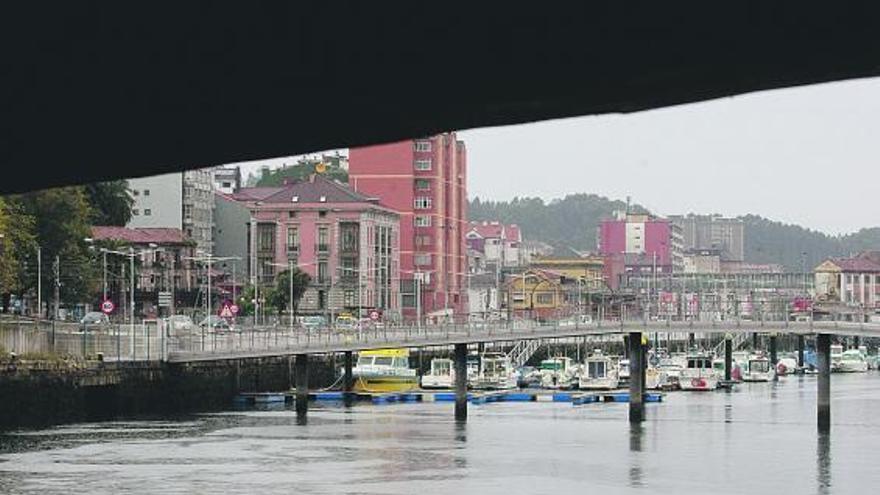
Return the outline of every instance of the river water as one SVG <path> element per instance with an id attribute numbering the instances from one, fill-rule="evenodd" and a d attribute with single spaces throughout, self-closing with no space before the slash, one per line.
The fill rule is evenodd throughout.
<path id="1" fill-rule="evenodd" d="M 433 403 L 339 406 L 313 406 L 304 425 L 289 407 L 276 410 L 249 409 L 177 418 L 69 425 L 37 431 L 24 431 L 0 436 L 0 493 L 311 493 L 394 494 L 629 493 L 870 493 L 880 484 L 880 373 L 832 376 L 832 430 L 830 435 L 817 435 L 815 420 L 815 377 L 784 377 L 774 384 L 741 384 L 734 392 L 668 394 L 664 403 L 647 405 L 647 421 L 639 428 L 628 425 L 626 404 L 496 403 L 470 406 L 467 425 L 455 424 L 452 403 Z"/>

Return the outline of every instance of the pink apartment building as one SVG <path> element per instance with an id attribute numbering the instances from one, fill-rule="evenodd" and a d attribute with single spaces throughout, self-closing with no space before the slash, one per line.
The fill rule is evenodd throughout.
<path id="1" fill-rule="evenodd" d="M 399 266 L 400 217 L 396 212 L 379 203 L 378 199 L 354 191 L 346 185 L 315 174 L 309 180 L 291 183 L 281 187 L 243 188 L 230 196 L 250 211 L 250 222 L 247 239 L 250 278 L 262 286 L 273 284 L 276 274 L 291 264 L 310 274 L 312 282 L 300 303 L 299 309 L 302 313 L 335 314 L 344 311 L 366 315 L 366 310 L 375 308 L 382 311 L 386 318 L 393 319 L 400 315 Z"/>
<path id="2" fill-rule="evenodd" d="M 467 167 L 466 148 L 464 142 L 457 140 L 455 132 L 450 132 L 428 137 L 386 144 L 351 149 L 349 157 L 349 182 L 354 189 L 370 196 L 381 198 L 382 203 L 400 213 L 400 263 L 401 287 L 404 315 L 410 318 L 416 315 L 416 293 L 420 284 L 422 314 L 428 316 L 466 313 L 467 303 L 466 277 L 467 267 L 465 237 L 467 226 L 467 194 L 466 189 Z"/>

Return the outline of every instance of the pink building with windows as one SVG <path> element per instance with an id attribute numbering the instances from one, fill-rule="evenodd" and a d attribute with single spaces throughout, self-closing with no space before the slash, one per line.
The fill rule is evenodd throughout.
<path id="1" fill-rule="evenodd" d="M 250 280 L 264 286 L 273 284 L 277 273 L 292 265 L 308 273 L 312 278 L 312 283 L 300 303 L 299 310 L 303 313 L 334 315 L 344 311 L 366 316 L 366 309 L 380 309 L 387 319 L 394 319 L 400 313 L 399 268 L 400 217 L 395 211 L 379 203 L 378 199 L 354 191 L 346 185 L 315 174 L 308 180 L 291 183 L 281 187 L 244 188 L 229 196 L 247 208 L 250 214 L 247 239 Z"/>
<path id="2" fill-rule="evenodd" d="M 646 214 L 619 214 L 613 219 L 603 220 L 599 227 L 598 238 L 599 252 L 608 259 L 619 260 L 623 270 L 628 273 L 645 275 L 654 273 L 665 274 L 684 271 L 683 240 L 681 228 L 667 219 L 653 217 Z M 622 274 L 614 273 L 609 275 L 614 278 Z"/>
<path id="3" fill-rule="evenodd" d="M 420 305 L 423 316 L 434 316 L 465 313 L 467 306 L 466 274 L 467 270 L 466 247 L 464 234 L 467 229 L 467 199 L 466 188 L 467 164 L 465 143 L 457 139 L 454 131 L 428 137 L 386 144 L 351 149 L 349 157 L 349 183 L 356 191 L 382 199 L 383 204 L 400 213 L 400 266 L 403 309 L 405 316 L 412 317 L 417 313 L 416 292 L 421 294 Z"/>

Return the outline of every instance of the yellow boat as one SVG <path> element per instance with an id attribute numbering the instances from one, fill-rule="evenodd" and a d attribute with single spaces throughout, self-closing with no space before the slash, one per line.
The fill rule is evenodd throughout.
<path id="1" fill-rule="evenodd" d="M 409 351 L 405 349 L 378 349 L 359 352 L 357 364 L 352 370 L 354 390 L 360 392 L 391 392 L 412 390 L 418 388 L 418 378 L 415 370 L 409 368 Z"/>

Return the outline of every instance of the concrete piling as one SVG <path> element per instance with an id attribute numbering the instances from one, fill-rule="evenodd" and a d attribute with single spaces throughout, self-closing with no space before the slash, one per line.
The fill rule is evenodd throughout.
<path id="1" fill-rule="evenodd" d="M 831 408 L 830 397 L 830 383 L 831 369 L 830 346 L 831 336 L 828 334 L 818 334 L 816 338 L 816 346 L 818 370 L 817 399 L 817 425 L 820 432 L 826 432 L 830 431 Z"/>
<path id="2" fill-rule="evenodd" d="M 771 334 L 769 338 L 769 352 L 770 356 L 769 357 L 772 365 L 775 367 L 778 361 L 777 350 L 777 334 Z"/>
<path id="3" fill-rule="evenodd" d="M 729 335 L 725 337 L 724 354 L 724 358 L 725 370 L 724 374 L 725 378 L 725 381 L 730 382 L 732 378 L 732 355 L 733 345 L 732 340 Z"/>
<path id="4" fill-rule="evenodd" d="M 455 387 L 455 420 L 463 422 L 467 420 L 467 344 L 455 344 L 454 349 Z"/>
<path id="5" fill-rule="evenodd" d="M 644 421 L 644 389 L 645 371 L 643 355 L 643 348 L 641 332 L 631 332 L 628 339 L 629 349 L 630 371 L 629 390 L 630 388 L 629 415 L 629 421 L 632 423 L 638 423 Z"/>
<path id="6" fill-rule="evenodd" d="M 753 351 L 757 351 L 759 347 L 760 344 L 759 339 L 759 335 L 757 332 L 753 332 L 752 335 L 752 349 Z"/>
<path id="7" fill-rule="evenodd" d="M 308 407 L 308 358 L 308 354 L 297 354 L 295 361 L 295 376 L 296 388 L 295 407 L 297 416 L 305 417 Z"/>
<path id="8" fill-rule="evenodd" d="M 343 392 L 351 392 L 353 388 L 352 363 L 353 358 L 352 355 L 352 351 L 344 351 L 344 365 L 343 388 Z"/>
<path id="9" fill-rule="evenodd" d="M 804 335 L 797 335 L 797 351 L 798 367 L 803 369 L 804 365 L 804 359 L 805 339 Z"/>

